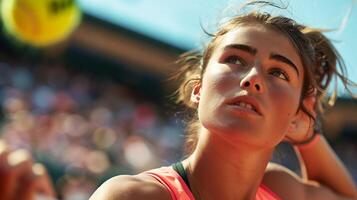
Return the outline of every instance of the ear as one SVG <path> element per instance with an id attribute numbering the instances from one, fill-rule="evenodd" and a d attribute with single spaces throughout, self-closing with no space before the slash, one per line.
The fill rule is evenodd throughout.
<path id="1" fill-rule="evenodd" d="M 297 133 L 299 128 L 299 124 L 300 124 L 302 120 L 303 122 L 303 115 L 306 114 L 302 112 L 304 111 L 299 110 L 295 115 L 292 120 L 289 124 L 287 131 L 287 135 L 290 136 L 295 135 L 295 133 Z"/>
<path id="2" fill-rule="evenodd" d="M 198 83 L 194 85 L 193 88 L 191 95 L 191 99 L 190 97 L 191 102 L 196 103 L 194 104 L 198 104 L 200 100 L 201 85 L 202 84 Z"/>
<path id="3" fill-rule="evenodd" d="M 307 138 L 309 138 L 311 134 L 313 134 L 314 121 L 301 109 L 295 114 L 295 115 L 289 125 L 286 133 L 286 137 L 285 140 L 292 142 L 302 141 Z M 310 96 L 312 97 L 306 97 L 303 101 L 303 103 L 307 111 L 312 114 L 312 116 L 316 117 L 316 113 L 315 108 L 316 97 L 314 96 Z"/>

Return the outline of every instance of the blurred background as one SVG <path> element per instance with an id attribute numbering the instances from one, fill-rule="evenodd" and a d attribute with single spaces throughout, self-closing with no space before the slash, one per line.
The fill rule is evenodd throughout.
<path id="1" fill-rule="evenodd" d="M 46 164 L 60 198 L 67 200 L 85 200 L 105 180 L 115 175 L 124 174 L 132 174 L 163 165 L 169 165 L 183 157 L 184 129 L 188 118 L 183 114 L 185 109 L 175 104 L 172 93 L 178 85 L 174 82 L 166 80 L 177 68 L 174 62 L 178 55 L 188 50 L 202 46 L 209 38 L 204 34 L 201 27 L 213 32 L 219 20 L 232 13 L 242 1 L 200 0 L 193 1 L 123 0 L 79 0 L 75 2 L 81 11 L 80 19 L 69 35 L 59 41 L 50 44 L 38 45 L 21 39 L 7 28 L 7 18 L 2 17 L 0 40 L 0 118 L 1 129 L 0 137 L 7 141 L 12 148 L 24 148 L 30 150 L 37 161 Z M 350 79 L 357 83 L 357 62 L 355 58 L 357 50 L 357 13 L 356 2 L 352 0 L 312 0 L 296 1 L 290 0 L 288 11 L 276 11 L 314 27 L 336 29 L 328 34 L 345 60 Z M 327 111 L 323 124 L 326 136 L 357 182 L 357 101 L 351 98 L 343 88 L 339 85 L 339 97 L 335 107 Z M 297 162 L 290 145 L 281 144 L 273 159 L 296 171 Z M 51 20 L 34 22 L 35 18 L 26 18 L 24 23 L 31 27 L 40 27 L 49 24 L 62 26 Z M 40 3 L 32 6 L 40 8 L 32 12 L 42 12 Z M 57 0 L 40 0 L 46 2 L 52 2 Z M 0 0 L 4 8 L 3 2 L 13 0 Z M 356 87 L 351 90 L 356 94 Z M 40 35 L 41 30 L 34 35 Z"/>

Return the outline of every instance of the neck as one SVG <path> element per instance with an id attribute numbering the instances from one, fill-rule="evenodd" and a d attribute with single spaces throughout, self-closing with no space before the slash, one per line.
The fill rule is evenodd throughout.
<path id="1" fill-rule="evenodd" d="M 242 199 L 255 199 L 255 195 L 261 182 L 266 167 L 272 155 L 273 149 L 263 149 L 249 147 L 248 145 L 234 145 L 229 143 L 216 134 L 210 133 L 206 130 L 201 130 L 199 142 L 193 154 L 183 161 L 184 166 L 188 172 L 192 191 L 196 198 L 200 200 L 219 199 L 233 200 Z"/>

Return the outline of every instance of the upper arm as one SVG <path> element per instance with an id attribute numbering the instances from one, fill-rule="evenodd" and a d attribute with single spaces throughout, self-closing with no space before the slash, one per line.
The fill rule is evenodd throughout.
<path id="1" fill-rule="evenodd" d="M 99 187 L 93 194 L 90 198 L 90 200 L 139 200 L 146 199 L 151 200 L 149 199 L 156 200 L 169 200 L 171 199 L 170 195 L 167 190 L 163 185 L 149 177 L 141 175 L 134 176 L 120 176 L 114 177 L 108 180 Z"/>
<path id="2" fill-rule="evenodd" d="M 351 198 L 344 197 L 339 195 L 329 188 L 316 182 L 304 180 L 300 177 L 290 170 L 280 165 L 273 163 L 269 163 L 263 178 L 263 183 L 269 187 L 269 188 L 283 199 L 288 199 L 290 200 L 294 199 L 299 200 L 303 199 L 316 200 L 324 199 L 335 200 L 346 200 Z"/>

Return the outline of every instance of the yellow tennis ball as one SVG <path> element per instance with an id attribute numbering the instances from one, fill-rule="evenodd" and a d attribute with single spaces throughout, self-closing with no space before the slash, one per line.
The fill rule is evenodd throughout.
<path id="1" fill-rule="evenodd" d="M 50 45 L 64 40 L 76 27 L 79 23 L 81 18 L 81 12 L 74 0 L 1 0 L 1 16 L 6 31 L 18 39 L 31 45 L 41 47 Z"/>

